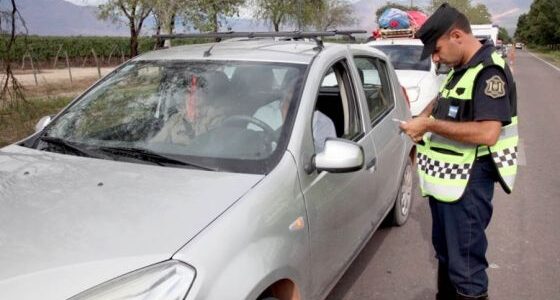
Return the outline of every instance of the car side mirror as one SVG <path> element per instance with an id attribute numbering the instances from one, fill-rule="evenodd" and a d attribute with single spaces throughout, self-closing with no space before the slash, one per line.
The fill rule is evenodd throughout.
<path id="1" fill-rule="evenodd" d="M 445 75 L 449 73 L 451 69 L 447 66 L 447 65 L 440 63 L 437 64 L 436 73 L 438 75 Z"/>
<path id="2" fill-rule="evenodd" d="M 362 169 L 364 162 L 364 152 L 362 147 L 356 143 L 348 140 L 335 138 L 328 138 L 325 142 L 324 150 L 315 156 L 314 161 L 315 168 L 319 171 L 325 171 L 333 173 L 340 173 L 353 172 Z"/>
<path id="3" fill-rule="evenodd" d="M 35 132 L 37 132 L 41 131 L 51 122 L 52 118 L 51 116 L 44 116 L 36 123 L 35 128 Z"/>

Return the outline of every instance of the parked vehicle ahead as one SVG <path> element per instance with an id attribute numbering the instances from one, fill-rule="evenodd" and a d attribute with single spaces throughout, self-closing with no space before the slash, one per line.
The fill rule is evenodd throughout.
<path id="1" fill-rule="evenodd" d="M 420 114 L 427 105 L 437 96 L 440 86 L 445 78 L 445 74 L 449 69 L 443 65 L 440 67 L 434 63 L 430 57 L 420 61 L 423 45 L 421 40 L 417 39 L 384 39 L 369 42 L 366 44 L 384 52 L 390 59 L 395 70 L 401 85 L 405 87 L 411 104 L 411 112 L 413 116 Z"/>
<path id="2" fill-rule="evenodd" d="M 518 42 L 516 43 L 515 44 L 515 48 L 518 49 L 523 49 L 523 43 Z"/>
<path id="3" fill-rule="evenodd" d="M 324 299 L 386 215 L 398 226 L 405 223 L 410 213 L 412 184 L 411 141 L 401 133 L 394 119 L 407 120 L 411 115 L 393 68 L 382 53 L 366 45 L 318 44 L 314 42 L 255 38 L 241 38 L 210 44 L 184 46 L 151 52 L 132 59 L 95 84 L 54 117 L 43 118 L 38 124 L 35 135 L 0 150 L 0 299 L 85 299 L 269 299 L 289 294 L 295 299 Z"/>

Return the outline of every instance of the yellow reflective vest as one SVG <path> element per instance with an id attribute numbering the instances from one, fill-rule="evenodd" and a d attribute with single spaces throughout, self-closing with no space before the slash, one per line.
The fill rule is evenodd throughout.
<path id="1" fill-rule="evenodd" d="M 517 171 L 518 141 L 518 130 L 517 109 L 515 85 L 511 72 L 501 57 L 495 51 L 489 58 L 475 66 L 468 68 L 463 74 L 453 88 L 448 89 L 447 85 L 455 75 L 453 69 L 448 75 L 440 90 L 438 101 L 452 103 L 459 109 L 472 109 L 475 84 L 478 75 L 485 67 L 494 66 L 501 68 L 506 76 L 511 112 L 511 123 L 502 127 L 500 136 L 496 144 L 490 147 L 483 145 L 468 144 L 451 140 L 437 134 L 429 132 L 424 135 L 423 141 L 417 145 L 417 155 L 419 179 L 423 196 L 431 196 L 442 202 L 453 202 L 459 200 L 463 194 L 469 180 L 472 168 L 477 157 L 490 154 L 498 170 L 500 184 L 507 193 L 512 192 Z"/>

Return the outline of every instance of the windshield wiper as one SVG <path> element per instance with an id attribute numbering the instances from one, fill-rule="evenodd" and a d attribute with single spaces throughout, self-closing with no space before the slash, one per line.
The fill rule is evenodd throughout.
<path id="1" fill-rule="evenodd" d="M 76 144 L 61 138 L 48 136 L 41 136 L 39 140 L 47 143 L 61 148 L 67 151 L 69 150 L 75 154 L 82 156 L 96 158 L 100 157 L 93 151 L 89 150 L 82 146 L 76 145 Z"/>
<path id="2" fill-rule="evenodd" d="M 161 154 L 148 149 L 127 147 L 108 147 L 107 146 L 98 148 L 101 150 L 113 154 L 132 158 L 150 162 L 163 166 L 171 164 L 176 165 L 194 167 L 199 169 L 211 171 L 216 171 L 216 169 L 201 165 L 188 161 L 183 160 Z"/>

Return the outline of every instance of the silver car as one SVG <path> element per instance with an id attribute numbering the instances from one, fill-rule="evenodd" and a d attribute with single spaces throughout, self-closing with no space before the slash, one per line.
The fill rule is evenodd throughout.
<path id="1" fill-rule="evenodd" d="M 414 152 L 411 141 L 399 131 L 399 120 L 410 119 L 410 111 L 392 66 L 384 54 L 366 45 L 325 44 L 301 40 L 261 38 L 239 38 L 214 44 L 192 45 L 154 51 L 132 59 L 92 86 L 54 117 L 44 117 L 37 125 L 37 133 L 20 142 L 0 149 L 0 299 L 70 299 L 74 300 L 107 299 L 324 299 L 386 216 L 399 226 L 405 223 L 410 213 L 412 182 L 411 158 Z"/>

